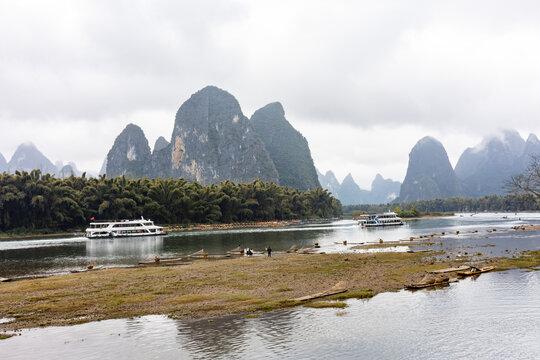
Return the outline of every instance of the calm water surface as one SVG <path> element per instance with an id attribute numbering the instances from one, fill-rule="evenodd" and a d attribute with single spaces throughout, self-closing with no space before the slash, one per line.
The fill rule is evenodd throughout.
<path id="1" fill-rule="evenodd" d="M 163 316 L 149 316 L 140 318 L 105 321 L 74 326 L 24 330 L 20 335 L 0 342 L 0 353 L 3 359 L 27 359 L 30 354 L 39 355 L 40 359 L 76 358 L 81 359 L 162 359 L 168 356 L 177 359 L 364 359 L 537 359 L 540 352 L 540 276 L 538 271 L 526 272 L 515 270 L 504 272 L 482 274 L 476 279 L 470 278 L 441 289 L 380 294 L 369 300 L 349 300 L 344 314 L 338 314 L 336 309 L 313 309 L 300 307 L 288 310 L 265 313 L 260 318 L 246 319 L 240 316 L 229 316 L 210 320 L 186 321 L 173 320 Z"/>
<path id="2" fill-rule="evenodd" d="M 0 341 L 0 359 L 25 359 L 38 356 L 42 359 L 74 358 L 81 359 L 162 359 L 168 356 L 181 359 L 318 359 L 537 359 L 540 352 L 540 273 L 536 271 L 514 271 L 488 273 L 461 281 L 441 289 L 380 294 L 369 300 L 347 300 L 349 307 L 344 310 L 299 308 L 265 313 L 257 319 L 245 319 L 240 315 L 193 321 L 181 321 L 159 316 L 104 321 L 74 326 L 24 330 L 21 335 Z M 167 236 L 129 239 L 89 240 L 83 238 L 0 241 L 0 277 L 63 273 L 71 269 L 84 266 L 90 261 L 109 266 L 130 266 L 149 256 L 179 257 L 204 248 L 211 253 L 222 253 L 239 245 L 259 249 L 269 245 L 278 253 L 294 245 L 301 247 L 321 243 L 321 251 L 332 252 L 365 251 L 352 249 L 354 244 L 405 239 L 417 235 L 446 232 L 445 236 L 428 245 L 414 245 L 413 248 L 443 249 L 457 257 L 466 253 L 480 256 L 511 256 L 515 251 L 540 249 L 540 231 L 506 232 L 502 230 L 526 223 L 540 224 L 540 216 L 536 214 L 460 214 L 450 217 L 412 221 L 399 228 L 361 230 L 354 222 L 341 221 L 330 225 L 289 228 L 178 233 Z M 463 234 L 475 230 L 479 233 Z"/>
<path id="3" fill-rule="evenodd" d="M 314 225 L 273 229 L 254 229 L 182 232 L 160 237 L 149 237 L 110 239 L 89 239 L 83 238 L 18 240 L 0 241 L 0 277 L 13 277 L 59 274 L 84 267 L 90 262 L 107 266 L 135 266 L 139 261 L 152 258 L 157 255 L 163 258 L 184 256 L 204 248 L 209 254 L 221 254 L 240 245 L 262 251 L 268 245 L 276 252 L 284 251 L 294 245 L 301 247 L 311 247 L 317 241 L 321 246 L 320 251 L 331 252 L 355 251 L 350 248 L 359 243 L 377 242 L 381 238 L 386 241 L 407 239 L 411 236 L 444 232 L 449 233 L 458 230 L 462 233 L 458 236 L 448 235 L 439 242 L 429 247 L 435 250 L 439 248 L 455 249 L 456 253 L 465 246 L 469 247 L 468 252 L 489 255 L 504 255 L 511 251 L 538 248 L 537 233 L 533 232 L 516 236 L 516 233 L 464 234 L 463 232 L 478 230 L 482 232 L 488 229 L 496 228 L 500 230 L 523 224 L 540 224 L 540 214 L 532 213 L 488 214 L 459 214 L 455 216 L 440 218 L 430 218 L 406 222 L 406 226 L 380 229 L 362 229 L 353 221 L 341 221 L 326 225 Z M 408 248 L 400 247 L 395 251 L 406 251 Z M 348 246 L 343 245 L 344 240 L 348 240 Z"/>

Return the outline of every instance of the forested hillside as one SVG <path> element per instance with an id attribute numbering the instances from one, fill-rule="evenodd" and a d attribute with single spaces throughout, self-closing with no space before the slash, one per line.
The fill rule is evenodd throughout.
<path id="1" fill-rule="evenodd" d="M 522 211 L 540 211 L 540 202 L 529 196 L 521 195 L 509 195 L 505 196 L 491 195 L 480 198 L 466 198 L 456 197 L 444 199 L 423 200 L 400 203 L 394 203 L 375 205 L 362 204 L 358 205 L 344 206 L 343 209 L 344 214 L 349 214 L 353 212 L 380 212 L 391 211 L 398 207 L 404 210 L 409 210 L 414 207 L 421 212 L 479 212 L 488 211 L 492 212 L 501 211 L 513 212 Z"/>
<path id="2" fill-rule="evenodd" d="M 22 172 L 0 174 L 0 230 L 5 231 L 15 229 L 67 229 L 88 224 L 90 218 L 107 219 L 149 218 L 161 224 L 202 223 L 256 221 L 320 218 L 334 217 L 341 215 L 341 204 L 326 191 L 320 188 L 304 192 L 257 180 L 243 184 L 236 184 L 230 181 L 204 186 L 196 182 L 190 182 L 184 179 L 129 179 L 125 177 L 107 178 L 103 175 L 99 178 L 73 177 L 59 179 L 48 174 L 42 175 L 38 169 L 29 173 Z"/>

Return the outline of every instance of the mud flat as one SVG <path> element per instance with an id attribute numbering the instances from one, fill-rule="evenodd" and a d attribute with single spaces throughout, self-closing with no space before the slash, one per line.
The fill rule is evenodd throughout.
<path id="1" fill-rule="evenodd" d="M 381 292 L 400 290 L 406 284 L 419 281 L 427 272 L 464 265 L 454 261 L 436 260 L 432 253 L 391 253 L 370 254 L 315 254 L 308 256 L 285 254 L 269 257 L 250 257 L 234 258 L 221 261 L 202 261 L 180 266 L 140 268 L 116 268 L 44 278 L 0 283 L 0 318 L 8 318 L 13 320 L 0 324 L 0 332 L 40 326 L 68 325 L 99 320 L 156 314 L 166 314 L 174 318 L 198 318 L 237 313 L 255 313 L 280 308 L 296 306 L 305 303 L 293 300 L 312 294 L 326 291 L 338 283 L 342 284 L 348 291 L 329 297 L 337 299 L 351 297 L 366 298 Z M 494 265 L 498 269 L 521 268 L 534 268 L 540 266 L 540 251 L 526 251 L 520 257 L 486 259 L 476 265 Z"/>

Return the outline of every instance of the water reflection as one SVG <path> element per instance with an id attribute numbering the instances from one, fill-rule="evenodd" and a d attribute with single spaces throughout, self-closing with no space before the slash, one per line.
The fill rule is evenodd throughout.
<path id="1" fill-rule="evenodd" d="M 263 318 L 253 319 L 246 319 L 240 316 L 227 316 L 210 320 L 206 319 L 187 322 L 183 321 L 177 321 L 178 330 L 177 341 L 181 344 L 183 349 L 188 350 L 193 358 L 207 359 L 211 357 L 226 358 L 257 357 L 258 349 L 271 348 L 273 353 L 285 356 L 292 346 L 298 320 L 298 313 L 291 311 L 279 312 L 279 316 L 269 316 L 265 314 Z"/>
<path id="2" fill-rule="evenodd" d="M 163 249 L 163 237 L 159 236 L 143 236 L 145 237 L 123 238 L 101 239 L 94 239 L 86 241 L 86 255 L 91 258 L 122 257 L 135 257 L 138 259 L 149 254 L 160 254 Z"/>
<path id="3" fill-rule="evenodd" d="M 328 253 L 349 252 L 355 244 L 404 239 L 414 236 L 445 232 L 449 235 L 432 245 L 432 249 L 465 247 L 474 246 L 468 250 L 454 250 L 463 252 L 499 255 L 508 255 L 507 251 L 516 251 L 522 249 L 538 249 L 533 237 L 538 237 L 538 233 L 495 233 L 485 234 L 486 230 L 496 227 L 500 230 L 527 223 L 540 223 L 540 214 L 462 214 L 440 218 L 427 218 L 409 221 L 404 226 L 398 227 L 363 229 L 359 227 L 355 221 L 346 220 L 324 225 L 312 225 L 278 228 L 246 229 L 211 231 L 177 232 L 164 237 L 148 237 L 109 239 L 95 239 L 89 240 L 84 238 L 16 240 L 0 241 L 0 277 L 14 277 L 35 274 L 50 274 L 67 272 L 71 269 L 83 267 L 90 261 L 107 266 L 123 266 L 136 264 L 141 260 L 157 255 L 163 258 L 172 257 L 182 257 L 204 248 L 209 254 L 222 254 L 238 246 L 251 248 L 260 251 L 270 245 L 275 252 L 282 252 L 294 245 L 298 247 L 311 247 L 317 242 L 322 246 L 320 250 Z M 463 234 L 477 229 L 479 234 Z M 456 229 L 461 231 L 460 236 L 455 236 Z M 405 246 L 394 250 L 406 251 Z M 342 244 L 347 240 L 348 246 Z M 496 245 L 490 248 L 485 245 Z"/>

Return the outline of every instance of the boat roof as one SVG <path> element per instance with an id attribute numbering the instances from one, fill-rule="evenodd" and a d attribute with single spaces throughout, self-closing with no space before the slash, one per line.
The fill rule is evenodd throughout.
<path id="1" fill-rule="evenodd" d="M 152 220 L 148 219 L 135 219 L 131 220 L 127 219 L 124 219 L 120 220 L 93 220 L 92 219 L 91 224 L 113 223 L 117 223 L 134 222 L 142 222 L 140 221 L 147 222 L 153 222 Z"/>
<path id="2" fill-rule="evenodd" d="M 360 216 L 372 216 L 389 215 L 398 215 L 395 212 L 391 211 L 383 213 L 369 213 L 363 214 Z"/>

